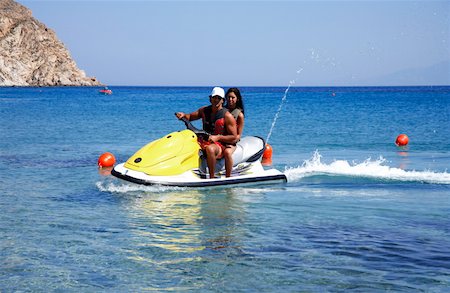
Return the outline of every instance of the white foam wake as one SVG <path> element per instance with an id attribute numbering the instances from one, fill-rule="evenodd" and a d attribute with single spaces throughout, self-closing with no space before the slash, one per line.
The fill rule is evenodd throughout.
<path id="1" fill-rule="evenodd" d="M 383 165 L 387 162 L 382 156 L 379 159 L 375 160 L 368 159 L 361 163 L 352 163 L 352 164 L 345 160 L 337 160 L 329 164 L 322 163 L 320 153 L 316 150 L 311 159 L 307 160 L 300 166 L 292 168 L 286 168 L 284 174 L 287 176 L 288 182 L 297 181 L 303 178 L 317 175 L 346 176 L 364 178 L 369 178 L 385 180 L 410 181 L 438 184 L 450 184 L 450 173 L 444 172 L 442 173 L 430 171 L 408 171 Z"/>
<path id="2" fill-rule="evenodd" d="M 186 189 L 179 187 L 175 187 L 155 185 L 149 186 L 134 184 L 123 183 L 117 184 L 113 182 L 108 182 L 110 183 L 100 181 L 95 184 L 99 190 L 103 192 L 123 193 L 136 192 L 149 192 L 154 193 L 170 191 L 180 191 Z"/>

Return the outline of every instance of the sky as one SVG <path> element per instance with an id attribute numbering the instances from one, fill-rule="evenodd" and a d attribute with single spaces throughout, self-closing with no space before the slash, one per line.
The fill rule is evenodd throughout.
<path id="1" fill-rule="evenodd" d="M 109 85 L 164 86 L 292 86 L 387 86 L 410 85 L 450 85 L 450 1 L 368 1 L 364 0 L 344 1 L 166 1 L 59 0 L 15 0 L 33 11 L 33 16 L 53 30 L 69 51 L 80 69 Z"/>

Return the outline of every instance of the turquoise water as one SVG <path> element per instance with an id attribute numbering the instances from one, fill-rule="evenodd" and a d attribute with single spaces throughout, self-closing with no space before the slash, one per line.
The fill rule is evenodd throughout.
<path id="1" fill-rule="evenodd" d="M 270 138 L 274 153 L 272 166 L 284 172 L 288 178 L 288 184 L 202 189 L 170 188 L 157 186 L 143 187 L 121 181 L 96 168 L 97 158 L 105 151 L 113 152 L 119 162 L 124 161 L 143 145 L 183 126 L 172 114 L 176 111 L 189 112 L 207 103 L 210 88 L 112 87 L 113 96 L 101 96 L 96 88 L 0 88 L 0 291 L 123 292 L 129 291 L 272 292 L 450 292 L 450 284 L 450 87 L 328 88 L 290 88 Z M 242 88 L 246 107 L 245 133 L 267 137 L 286 88 L 259 88 Z M 411 141 L 407 147 L 399 148 L 393 144 L 399 133 L 407 133 Z"/>

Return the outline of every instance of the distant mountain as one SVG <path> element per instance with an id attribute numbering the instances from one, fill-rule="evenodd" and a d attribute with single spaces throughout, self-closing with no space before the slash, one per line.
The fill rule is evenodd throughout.
<path id="1" fill-rule="evenodd" d="M 444 61 L 428 67 L 418 68 L 414 68 L 398 71 L 391 74 L 380 77 L 376 79 L 376 84 L 385 85 L 450 85 L 450 61 Z"/>
<path id="2" fill-rule="evenodd" d="M 37 20 L 32 17 L 32 12 L 28 9 L 12 0 L 0 0 L 0 86 L 89 86 L 100 85 L 101 83 L 93 77 L 86 77 L 85 72 L 79 69 L 62 42 L 59 41 L 55 33 Z"/>

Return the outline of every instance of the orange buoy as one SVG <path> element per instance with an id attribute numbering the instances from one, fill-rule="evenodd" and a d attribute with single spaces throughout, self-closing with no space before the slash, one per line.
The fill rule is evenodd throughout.
<path id="1" fill-rule="evenodd" d="M 408 136 L 405 134 L 401 134 L 397 136 L 396 141 L 397 142 L 395 142 L 397 146 L 404 146 L 408 144 L 409 140 Z"/>
<path id="2" fill-rule="evenodd" d="M 266 143 L 266 147 L 262 157 L 262 164 L 265 165 L 271 165 L 272 163 L 272 155 L 273 151 L 271 145 L 267 144 Z"/>
<path id="3" fill-rule="evenodd" d="M 108 152 L 106 152 L 101 155 L 98 160 L 98 165 L 100 168 L 105 167 L 111 167 L 113 166 L 115 162 L 115 158 L 113 154 Z"/>

